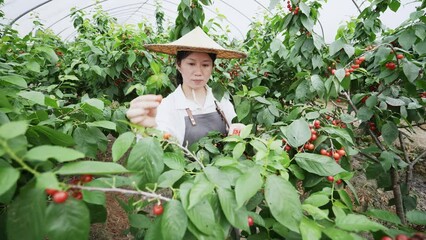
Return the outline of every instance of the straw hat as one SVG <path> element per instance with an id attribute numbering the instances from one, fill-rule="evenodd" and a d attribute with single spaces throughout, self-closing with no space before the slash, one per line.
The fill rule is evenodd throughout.
<path id="1" fill-rule="evenodd" d="M 237 51 L 225 49 L 217 43 L 210 38 L 200 27 L 196 27 L 196 28 L 186 34 L 177 40 L 170 43 L 162 44 L 145 44 L 144 46 L 148 49 L 152 51 L 164 53 L 171 55 L 176 55 L 178 51 L 189 51 L 198 52 L 215 53 L 217 58 L 224 58 L 228 59 L 235 58 L 244 58 L 247 56 L 245 53 Z"/>

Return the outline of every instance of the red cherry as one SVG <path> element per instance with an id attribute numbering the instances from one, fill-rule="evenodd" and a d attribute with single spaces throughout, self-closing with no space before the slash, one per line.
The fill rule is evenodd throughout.
<path id="1" fill-rule="evenodd" d="M 399 234 L 395 236 L 395 240 L 408 240 L 409 238 L 409 237 L 403 234 Z"/>
<path id="2" fill-rule="evenodd" d="M 327 150 L 323 149 L 321 149 L 320 152 L 321 155 L 327 156 Z"/>
<path id="3" fill-rule="evenodd" d="M 340 179 L 335 182 L 339 185 L 342 184 L 343 181 Z"/>
<path id="4" fill-rule="evenodd" d="M 163 139 L 166 140 L 170 139 L 171 135 L 170 133 L 164 133 L 163 135 Z"/>
<path id="5" fill-rule="evenodd" d="M 45 191 L 46 194 L 52 196 L 59 191 L 55 189 L 46 188 Z"/>
<path id="6" fill-rule="evenodd" d="M 254 221 L 252 217 L 250 215 L 248 218 L 248 224 L 249 226 L 253 226 L 254 225 Z"/>
<path id="7" fill-rule="evenodd" d="M 341 157 L 342 156 L 338 153 L 336 151 L 333 155 L 333 157 L 335 160 L 339 160 Z"/>
<path id="8" fill-rule="evenodd" d="M 380 239 L 383 240 L 394 240 L 390 237 L 388 236 L 384 236 Z"/>
<path id="9" fill-rule="evenodd" d="M 290 145 L 286 145 L 285 147 L 285 151 L 287 151 L 287 152 L 291 150 L 291 146 Z"/>
<path id="10" fill-rule="evenodd" d="M 82 192 L 78 191 L 75 192 L 71 195 L 76 199 L 81 200 L 83 197 Z"/>
<path id="11" fill-rule="evenodd" d="M 62 203 L 66 201 L 68 197 L 68 193 L 64 191 L 60 191 L 56 192 L 53 196 L 53 201 L 56 203 Z"/>
<path id="12" fill-rule="evenodd" d="M 159 216 L 157 215 L 161 215 L 163 213 L 163 209 L 164 210 L 162 205 L 160 204 L 156 204 L 155 206 L 154 204 L 153 210 L 153 214 Z"/>
<path id="13" fill-rule="evenodd" d="M 89 174 L 85 174 L 87 175 L 83 175 L 80 177 L 80 181 L 84 183 L 87 183 L 92 181 L 93 180 L 93 176 Z"/>
<path id="14" fill-rule="evenodd" d="M 341 149 L 340 149 L 336 151 L 340 156 L 345 156 L 346 154 L 345 150 Z"/>
<path id="15" fill-rule="evenodd" d="M 308 150 L 312 150 L 310 151 L 314 150 L 315 146 L 315 145 L 311 143 L 309 144 L 308 145 Z"/>
<path id="16" fill-rule="evenodd" d="M 317 134 L 317 131 L 315 129 L 311 129 L 311 133 L 313 134 Z"/>
<path id="17" fill-rule="evenodd" d="M 318 120 L 314 120 L 313 124 L 315 128 L 318 128 L 316 129 L 320 128 L 320 121 Z"/>
<path id="18" fill-rule="evenodd" d="M 364 60 L 365 62 L 365 56 L 362 56 L 358 58 L 361 62 L 361 64 Z"/>
<path id="19" fill-rule="evenodd" d="M 311 141 L 315 141 L 317 139 L 317 135 L 316 134 L 312 134 L 310 140 Z"/>
<path id="20" fill-rule="evenodd" d="M 403 59 L 404 57 L 404 55 L 402 54 L 397 54 L 396 58 L 399 59 Z"/>
<path id="21" fill-rule="evenodd" d="M 358 65 L 362 63 L 361 62 L 359 59 L 355 59 L 354 62 L 354 64 Z"/>
<path id="22" fill-rule="evenodd" d="M 329 182 L 334 182 L 334 177 L 332 176 L 328 176 L 327 179 Z"/>

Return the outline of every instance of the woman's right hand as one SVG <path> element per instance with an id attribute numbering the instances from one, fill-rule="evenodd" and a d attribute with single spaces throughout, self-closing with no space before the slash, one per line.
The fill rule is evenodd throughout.
<path id="1" fill-rule="evenodd" d="M 131 123 L 140 125 L 146 127 L 156 127 L 156 123 L 155 119 L 157 112 L 157 108 L 161 102 L 163 96 L 159 95 L 143 95 L 134 99 L 130 102 L 130 106 L 126 114 L 127 118 L 129 119 Z"/>

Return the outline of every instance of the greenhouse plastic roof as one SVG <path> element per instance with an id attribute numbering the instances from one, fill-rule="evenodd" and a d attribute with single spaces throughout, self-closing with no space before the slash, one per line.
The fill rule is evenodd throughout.
<path id="1" fill-rule="evenodd" d="M 69 39 L 75 35 L 75 31 L 71 23 L 70 13 L 70 9 L 74 7 L 83 10 L 88 13 L 96 7 L 96 5 L 101 5 L 103 9 L 112 16 L 117 18 L 119 24 L 136 24 L 146 19 L 152 23 L 155 23 L 155 18 L 156 0 L 101 0 L 97 1 L 79 0 L 66 1 L 64 0 L 6 0 L 2 8 L 5 14 L 6 20 L 3 24 L 8 24 L 13 23 L 14 28 L 21 33 L 27 33 L 31 31 L 33 26 L 32 23 L 36 15 L 40 19 L 45 28 L 51 29 L 64 39 Z M 218 14 L 223 14 L 228 18 L 224 20 L 224 25 L 228 25 L 230 30 L 236 38 L 244 38 L 247 28 L 252 21 L 255 13 L 266 9 L 269 4 L 269 0 L 250 0 L 251 4 L 244 4 L 244 10 L 241 9 L 242 0 L 215 0 L 213 5 L 205 7 L 206 20 L 217 17 Z M 177 7 L 181 0 L 160 0 L 161 6 L 165 14 L 167 20 L 173 23 L 178 14 Z"/>
<path id="2" fill-rule="evenodd" d="M 36 15 L 45 28 L 51 29 L 55 33 L 65 40 L 72 40 L 76 33 L 70 17 L 70 9 L 74 7 L 83 10 L 87 13 L 94 12 L 96 5 L 101 5 L 104 10 L 114 17 L 116 17 L 119 24 L 136 24 L 142 21 L 149 21 L 154 24 L 155 22 L 155 16 L 156 2 L 160 2 L 162 9 L 165 14 L 165 20 L 173 24 L 178 12 L 177 9 L 180 0 L 100 0 L 96 1 L 91 0 L 6 0 L 1 8 L 5 14 L 5 19 L 0 20 L 2 24 L 12 24 L 13 28 L 22 34 L 26 34 L 32 31 L 34 22 Z M 205 7 L 206 20 L 217 17 L 219 13 L 223 15 L 227 18 L 223 20 L 223 26 L 228 25 L 231 34 L 238 39 L 244 39 L 251 22 L 255 20 L 257 14 L 267 11 L 271 0 L 213 0 L 213 5 Z M 358 12 L 354 6 L 352 0 L 329 0 L 324 5 L 320 12 L 320 20 L 321 26 L 316 25 L 314 29 L 318 34 L 324 30 L 326 43 L 332 41 L 338 27 L 346 21 L 352 16 L 357 16 Z M 387 12 L 382 16 L 382 20 L 386 26 L 394 28 L 408 18 L 408 14 L 414 11 L 416 3 L 403 3 L 397 14 L 392 12 Z M 360 3 L 364 1 L 356 0 Z"/>

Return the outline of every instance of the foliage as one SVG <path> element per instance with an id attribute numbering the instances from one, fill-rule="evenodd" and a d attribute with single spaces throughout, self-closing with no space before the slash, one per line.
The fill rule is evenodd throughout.
<path id="1" fill-rule="evenodd" d="M 388 9 L 398 11 L 399 1 L 381 1 L 374 2 L 338 32 L 333 43 L 325 44 L 322 37 L 313 31 L 321 5 L 320 1 L 290 1 L 286 9 L 276 2 L 277 14 L 269 15 L 254 23 L 244 43 L 230 40 L 225 34 L 215 34 L 222 27 L 212 19 L 203 28 L 222 45 L 241 48 L 250 55 L 245 61 L 218 61 L 211 84 L 217 96 L 230 95 L 236 108 L 238 122 L 248 124 L 239 134 L 223 137 L 214 132 L 188 148 L 180 146 L 173 138 L 156 130 L 128 125 L 125 116 L 127 102 L 139 94 L 152 93 L 165 95 L 173 90 L 173 60 L 158 54 L 153 55 L 144 49 L 143 44 L 169 41 L 168 32 L 175 39 L 191 29 L 204 23 L 203 5 L 209 5 L 210 1 L 181 1 L 175 29 L 162 29 L 161 14 L 157 15 L 157 32 L 147 22 L 135 26 L 120 26 L 99 8 L 90 19 L 83 12 L 72 10 L 73 23 L 78 33 L 73 42 L 64 42 L 41 28 L 33 35 L 20 36 L 12 29 L 6 28 L 0 42 L 0 227 L 0 239 L 87 239 L 91 223 L 104 222 L 107 216 L 105 191 L 130 194 L 126 201 L 118 200 L 129 217 L 129 232 L 137 239 L 226 239 L 237 232 L 248 239 L 359 239 L 364 235 L 377 239 L 385 235 L 412 234 L 424 223 L 425 212 L 416 209 L 416 197 L 410 194 L 407 181 L 400 184 L 393 179 L 406 169 L 412 169 L 416 162 L 405 157 L 405 149 L 396 147 L 394 143 L 401 137 L 400 129 L 424 122 L 426 99 L 425 58 L 426 22 L 423 3 L 398 29 L 384 29 L 379 20 L 380 13 Z M 367 177 L 377 180 L 379 187 L 394 190 L 397 213 L 378 209 L 358 210 L 359 199 L 350 181 L 353 177 L 352 156 L 362 154 Z M 112 162 L 103 162 L 99 155 L 107 149 L 109 134 L 117 138 L 112 146 Z M 336 108 L 327 107 L 328 102 L 335 103 Z"/>

